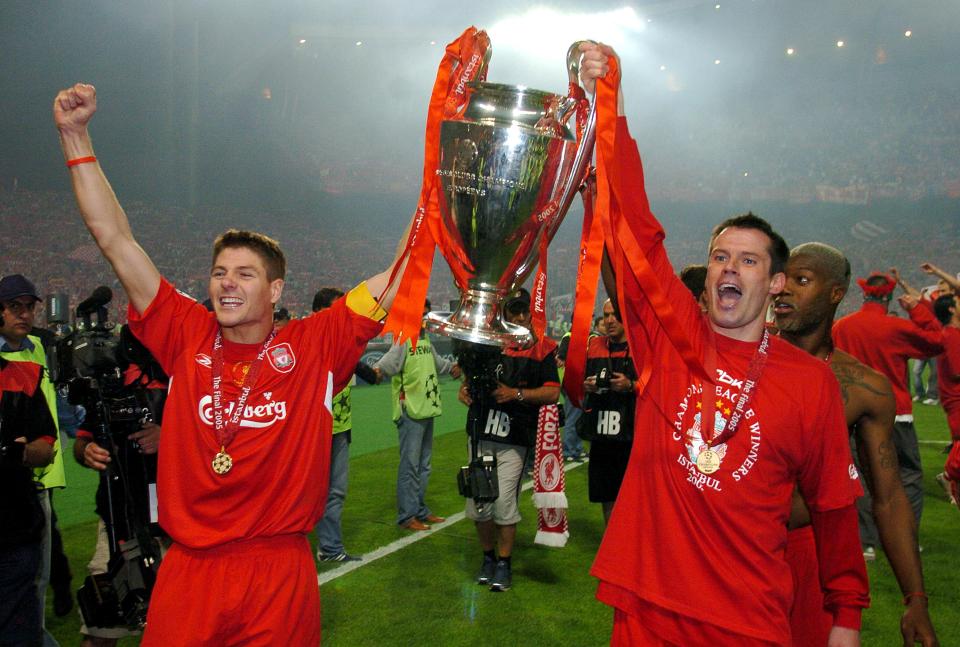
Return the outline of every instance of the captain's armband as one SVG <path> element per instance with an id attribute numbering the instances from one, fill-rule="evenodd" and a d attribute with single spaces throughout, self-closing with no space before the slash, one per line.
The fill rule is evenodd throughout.
<path id="1" fill-rule="evenodd" d="M 348 292 L 346 299 L 346 304 L 348 308 L 357 314 L 375 321 L 381 321 L 386 318 L 387 313 L 379 304 L 370 292 L 365 281 Z"/>

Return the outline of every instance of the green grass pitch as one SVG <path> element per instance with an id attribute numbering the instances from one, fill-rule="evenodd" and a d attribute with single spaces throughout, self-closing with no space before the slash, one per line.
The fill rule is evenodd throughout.
<path id="1" fill-rule="evenodd" d="M 395 552 L 321 586 L 324 646 L 375 645 L 517 645 L 547 643 L 582 646 L 608 644 L 613 613 L 594 599 L 596 581 L 587 573 L 604 530 L 599 506 L 587 503 L 585 466 L 569 471 L 566 479 L 570 510 L 570 540 L 563 550 L 533 546 L 537 518 L 528 492 L 520 497 L 524 519 L 519 526 L 514 561 L 514 588 L 507 593 L 494 594 L 472 582 L 480 560 L 473 526 L 463 520 Z M 350 481 L 343 521 L 345 546 L 352 553 L 365 554 L 409 534 L 395 526 L 396 430 L 390 418 L 389 385 L 354 389 Z M 942 645 L 960 645 L 960 615 L 956 568 L 960 512 L 947 503 L 934 479 L 946 458 L 941 452 L 949 435 L 941 409 L 916 404 L 915 413 L 925 471 L 926 500 L 920 537 L 931 614 Z M 456 401 L 456 382 L 442 382 L 444 414 L 435 427 L 434 455 L 428 501 L 434 512 L 448 517 L 463 510 L 463 499 L 456 493 L 455 474 L 467 455 L 463 426 L 466 410 Z M 94 545 L 96 522 L 92 508 L 97 476 L 75 464 L 71 456 L 67 459 L 69 487 L 55 495 L 55 506 L 76 586 L 80 586 Z M 865 646 L 899 645 L 900 592 L 882 553 L 868 568 L 871 581 L 872 607 L 864 615 L 862 641 Z M 79 645 L 79 617 L 75 611 L 64 618 L 54 617 L 48 596 L 47 624 L 63 646 Z M 126 639 L 121 645 L 137 645 L 136 639 Z M 320 573 L 335 567 L 322 564 Z"/>

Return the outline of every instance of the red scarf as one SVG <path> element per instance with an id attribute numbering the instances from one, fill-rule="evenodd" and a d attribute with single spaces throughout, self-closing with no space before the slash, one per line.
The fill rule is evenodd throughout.
<path id="1" fill-rule="evenodd" d="M 534 464 L 533 497 L 534 506 L 538 509 L 538 528 L 534 543 L 549 546 L 564 547 L 569 536 L 566 510 L 568 506 L 564 490 L 565 484 L 564 467 L 559 422 L 560 418 L 558 405 L 554 404 L 541 406 L 539 412 Z"/>

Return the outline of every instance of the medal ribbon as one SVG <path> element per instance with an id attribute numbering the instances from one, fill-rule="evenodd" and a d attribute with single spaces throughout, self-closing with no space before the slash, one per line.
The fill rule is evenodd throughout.
<path id="1" fill-rule="evenodd" d="M 240 394 L 234 405 L 229 421 L 224 422 L 223 414 L 222 377 L 224 366 L 222 332 L 219 328 L 214 341 L 213 353 L 212 380 L 213 384 L 212 393 L 214 413 L 214 423 L 217 434 L 217 439 L 222 451 L 233 439 L 239 429 L 241 416 L 247 399 L 259 376 L 268 347 L 276 335 L 276 329 L 272 330 L 246 375 L 242 384 Z"/>
<path id="2" fill-rule="evenodd" d="M 762 339 L 749 364 L 747 374 L 733 412 L 720 431 L 715 435 L 714 428 L 716 388 L 711 389 L 709 399 L 706 395 L 708 385 L 712 388 L 713 382 L 704 382 L 701 397 L 702 405 L 701 434 L 708 447 L 714 447 L 730 440 L 736 433 L 747 407 L 757 387 L 769 354 L 770 335 L 765 327 Z M 705 364 L 712 375 L 716 375 L 716 355 L 714 335 L 712 331 Z M 709 439 L 707 435 L 708 424 L 710 435 Z"/>

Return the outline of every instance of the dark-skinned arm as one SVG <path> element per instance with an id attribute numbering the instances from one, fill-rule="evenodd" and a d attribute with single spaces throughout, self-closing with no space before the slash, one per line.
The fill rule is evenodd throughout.
<path id="1" fill-rule="evenodd" d="M 865 468 L 865 477 L 873 499 L 873 511 L 882 545 L 904 596 L 909 596 L 907 607 L 901 618 L 901 631 L 905 645 L 914 645 L 917 641 L 926 647 L 939 645 L 928 613 L 926 597 L 914 593 L 925 593 L 913 512 L 902 485 L 896 452 L 892 439 L 895 403 L 888 380 L 876 375 L 876 389 L 886 389 L 887 394 L 879 395 L 873 390 L 865 397 L 869 399 L 865 413 L 856 424 L 857 446 L 861 465 Z"/>

